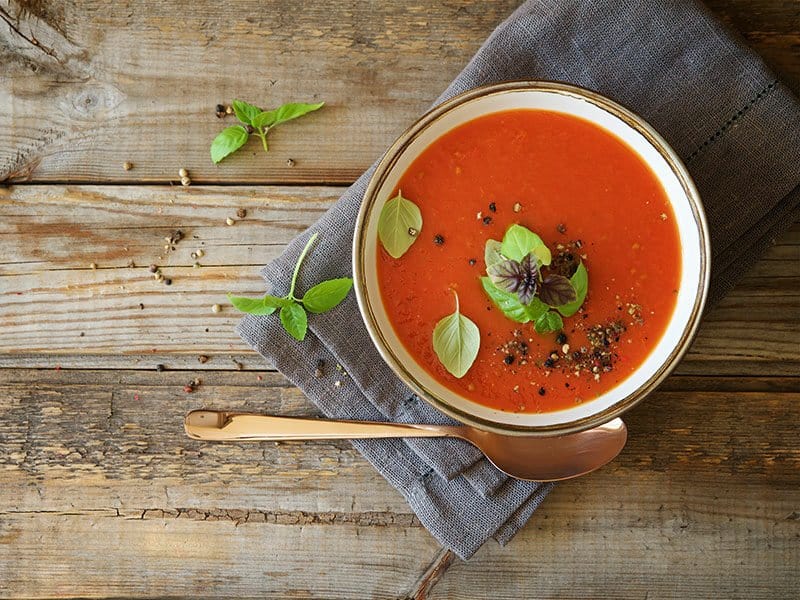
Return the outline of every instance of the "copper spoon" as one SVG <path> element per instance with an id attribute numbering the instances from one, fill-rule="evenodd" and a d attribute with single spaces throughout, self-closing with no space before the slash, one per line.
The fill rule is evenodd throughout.
<path id="1" fill-rule="evenodd" d="M 418 437 L 454 437 L 464 439 L 479 448 L 496 467 L 515 478 L 538 481 L 552 481 L 568 479 L 594 471 L 616 457 L 625 445 L 627 437 L 627 428 L 621 419 L 616 418 L 605 424 L 582 432 L 550 437 L 499 434 L 463 425 L 455 426 L 331 420 L 284 417 L 206 410 L 196 410 L 188 413 L 185 419 L 185 432 L 193 439 L 213 441 L 268 441 Z"/>

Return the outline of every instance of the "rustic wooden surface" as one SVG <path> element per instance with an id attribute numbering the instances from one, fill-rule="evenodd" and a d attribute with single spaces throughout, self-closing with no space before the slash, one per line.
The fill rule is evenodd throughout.
<path id="1" fill-rule="evenodd" d="M 0 597 L 176 597 L 451 598 L 792 598 L 800 585 L 800 376 L 800 225 L 785 233 L 730 295 L 708 314 L 699 337 L 676 375 L 628 418 L 632 439 L 620 459 L 594 475 L 558 487 L 524 530 L 504 549 L 489 543 L 467 564 L 442 551 L 396 492 L 345 442 L 220 446 L 195 443 L 181 435 L 181 416 L 197 405 L 315 415 L 304 396 L 243 345 L 232 330 L 236 314 L 209 310 L 229 292 L 258 292 L 258 268 L 325 210 L 344 188 L 439 92 L 516 2 L 370 3 L 198 3 L 0 2 L 0 182 L 0 227 Z M 215 168 L 207 159 L 207 144 L 221 125 L 212 108 L 236 96 L 266 103 L 317 98 L 328 101 L 326 109 L 274 136 L 269 156 L 254 148 Z M 738 29 L 795 90 L 800 90 L 800 2 L 759 0 L 713 0 L 710 8 Z M 189 168 L 196 184 L 187 190 L 174 185 L 179 167 Z M 163 239 L 179 228 L 187 236 L 165 255 Z M 151 262 L 174 280 L 169 287 L 151 280 Z M 233 227 L 224 223 L 240 207 L 249 213 Z M 195 376 L 203 382 L 192 395 L 182 389 Z M 189 254 L 199 247 L 206 252 L 195 269 Z"/>

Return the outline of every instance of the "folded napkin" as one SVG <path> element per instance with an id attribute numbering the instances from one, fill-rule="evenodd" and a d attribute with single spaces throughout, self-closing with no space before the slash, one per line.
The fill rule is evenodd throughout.
<path id="1" fill-rule="evenodd" d="M 728 291 L 778 233 L 799 217 L 800 191 L 800 104 L 759 59 L 700 5 L 690 0 L 528 0 L 497 28 L 436 103 L 476 86 L 513 79 L 548 79 L 576 84 L 609 96 L 647 119 L 668 141 L 686 163 L 698 187 L 707 212 L 712 239 L 712 303 Z M 439 542 L 466 560 L 491 536 L 503 545 L 525 524 L 552 486 L 510 479 L 498 471 L 470 444 L 449 439 L 354 441 L 358 449 L 404 497 L 422 522 Z M 244 340 L 271 362 L 330 418 L 445 423 L 450 420 L 418 398 L 394 376 L 373 348 L 352 293 L 340 306 L 323 315 L 310 315 L 307 340 L 297 343 L 284 332 L 276 317 L 245 317 L 237 328 Z M 323 279 L 350 275 L 352 230 L 372 168 L 362 175 L 318 222 L 286 248 L 285 253 L 262 271 L 273 293 L 285 294 L 292 267 L 312 231 L 321 235 L 301 270 L 298 286 L 300 292 Z M 327 362 L 322 378 L 312 376 L 319 358 Z"/>

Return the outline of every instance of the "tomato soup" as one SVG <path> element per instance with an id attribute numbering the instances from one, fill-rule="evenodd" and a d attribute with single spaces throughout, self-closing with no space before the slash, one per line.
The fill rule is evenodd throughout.
<path id="1" fill-rule="evenodd" d="M 675 217 L 660 182 L 638 155 L 616 136 L 587 121 L 561 113 L 539 110 L 512 110 L 487 115 L 461 125 L 433 142 L 407 169 L 395 190 L 418 205 L 423 224 L 415 241 L 401 257 L 395 258 L 378 245 L 378 280 L 384 305 L 393 327 L 406 349 L 431 376 L 453 391 L 482 405 L 511 412 L 549 412 L 592 400 L 620 383 L 639 367 L 663 335 L 674 309 L 680 280 L 680 243 Z M 485 292 L 480 281 L 487 271 L 483 252 L 488 239 L 502 240 L 507 229 L 517 223 L 538 234 L 551 252 L 554 262 L 572 273 L 581 262 L 588 273 L 588 291 L 581 309 L 564 319 L 561 330 L 538 334 L 532 324 L 511 321 Z M 454 377 L 437 358 L 431 335 L 438 322 L 454 311 L 454 291 L 459 297 L 460 313 L 472 320 L 480 330 L 480 345 L 474 362 L 463 377 Z"/>

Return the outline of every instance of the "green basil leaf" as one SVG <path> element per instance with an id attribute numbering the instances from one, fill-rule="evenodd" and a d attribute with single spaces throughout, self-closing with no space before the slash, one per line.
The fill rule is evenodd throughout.
<path id="1" fill-rule="evenodd" d="M 549 311 L 544 313 L 536 320 L 534 325 L 537 333 L 541 334 L 563 330 L 563 321 L 560 315 L 557 312 Z"/>
<path id="2" fill-rule="evenodd" d="M 251 125 L 258 129 L 268 128 L 275 124 L 276 120 L 276 110 L 271 110 L 258 113 L 252 120 Z"/>
<path id="3" fill-rule="evenodd" d="M 445 369 L 457 378 L 463 377 L 475 361 L 480 345 L 480 331 L 475 323 L 460 313 L 456 295 L 456 311 L 440 320 L 434 328 L 433 337 L 433 344 L 434 350 Z"/>
<path id="4" fill-rule="evenodd" d="M 307 315 L 305 309 L 299 304 L 295 302 L 290 303 L 280 309 L 280 320 L 285 330 L 293 337 L 299 341 L 304 340 L 307 330 Z"/>
<path id="5" fill-rule="evenodd" d="M 258 114 L 262 112 L 259 108 L 246 102 L 238 100 L 234 100 L 232 104 L 233 109 L 236 116 L 241 122 L 247 125 L 253 125 L 252 121 Z"/>
<path id="6" fill-rule="evenodd" d="M 487 270 L 494 265 L 505 261 L 506 259 L 501 253 L 501 242 L 493 239 L 489 239 L 486 241 L 484 257 L 485 263 Z"/>
<path id="7" fill-rule="evenodd" d="M 513 260 L 520 261 L 523 257 L 532 252 L 537 248 L 545 245 L 540 237 L 525 227 L 514 223 L 506 232 L 502 241 L 501 250 L 502 255 Z M 538 254 L 534 253 L 538 257 Z"/>
<path id="8" fill-rule="evenodd" d="M 279 298 L 274 296 L 268 295 L 261 298 L 251 298 L 234 296 L 228 295 L 229 300 L 234 307 L 242 312 L 255 315 L 268 315 L 273 313 L 277 309 L 290 303 L 291 301 L 285 298 Z"/>
<path id="9" fill-rule="evenodd" d="M 561 275 L 555 274 L 551 274 L 546 276 L 540 284 L 538 294 L 540 299 L 546 304 L 553 307 L 559 307 L 574 302 L 577 298 L 577 293 L 569 279 Z"/>
<path id="10" fill-rule="evenodd" d="M 380 241 L 389 254 L 394 258 L 400 258 L 418 238 L 422 228 L 422 219 L 420 211 L 416 204 L 404 198 L 399 191 L 397 196 L 387 201 L 382 208 L 378 223 L 378 233 Z"/>
<path id="11" fill-rule="evenodd" d="M 544 313 L 548 311 L 548 307 L 535 297 L 531 301 L 528 305 L 523 305 L 517 294 L 502 291 L 495 286 L 489 277 L 481 277 L 481 284 L 485 292 L 497 307 L 502 311 L 505 316 L 514 321 L 521 323 L 526 323 L 530 321 L 534 321 Z"/>
<path id="12" fill-rule="evenodd" d="M 216 164 L 245 144 L 249 135 L 244 127 L 237 125 L 225 129 L 216 136 L 211 145 L 210 152 L 212 161 Z"/>
<path id="13" fill-rule="evenodd" d="M 354 281 L 349 278 L 342 278 L 324 281 L 314 286 L 306 292 L 302 299 L 302 303 L 307 310 L 312 313 L 321 313 L 330 310 L 339 304 L 346 296 L 352 287 Z"/>
<path id="14" fill-rule="evenodd" d="M 576 271 L 569 280 L 575 290 L 576 294 L 576 300 L 567 304 L 557 307 L 557 309 L 563 316 L 568 317 L 572 316 L 577 312 L 584 302 L 588 291 L 588 271 L 581 261 Z"/>
<path id="15" fill-rule="evenodd" d="M 324 102 L 312 104 L 302 103 L 288 103 L 281 106 L 273 111 L 269 111 L 275 113 L 275 125 L 289 121 L 305 115 L 321 108 L 324 104 Z"/>

